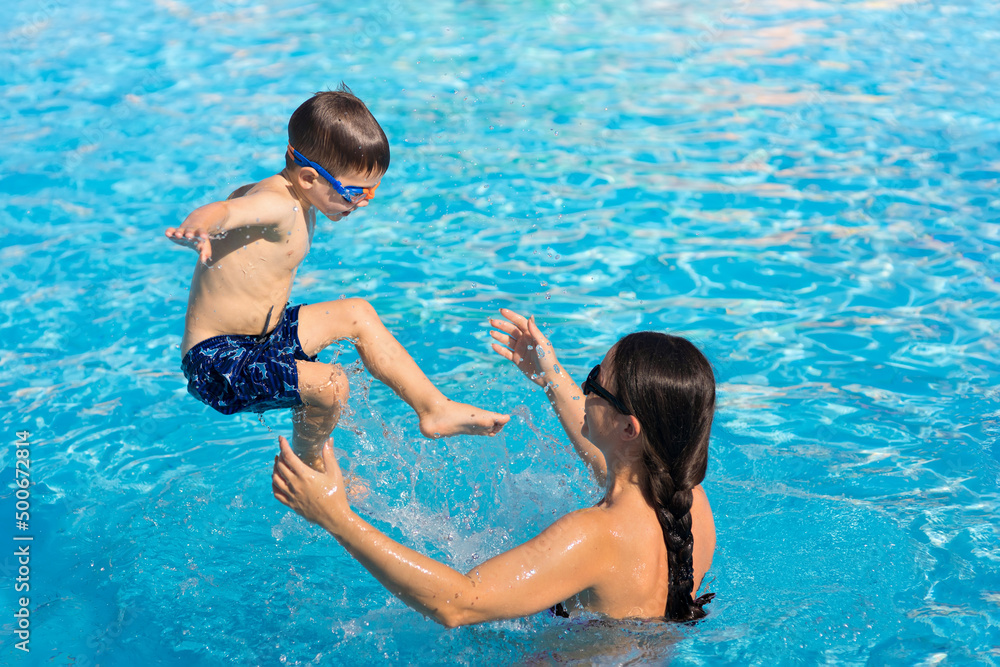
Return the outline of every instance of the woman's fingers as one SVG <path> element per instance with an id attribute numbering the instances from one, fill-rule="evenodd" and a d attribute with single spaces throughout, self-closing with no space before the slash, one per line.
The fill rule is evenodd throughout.
<path id="1" fill-rule="evenodd" d="M 494 317 L 490 317 L 488 318 L 491 323 L 499 328 L 504 328 L 505 330 L 512 331 L 518 330 L 517 323 L 512 321 L 513 318 L 507 317 L 503 319 Z M 505 309 L 501 309 L 501 313 L 506 313 Z"/>
<path id="2" fill-rule="evenodd" d="M 509 347 L 513 347 L 516 342 L 516 338 L 508 334 L 496 331 L 491 331 L 490 334 L 493 338 L 503 345 Z"/>
<path id="3" fill-rule="evenodd" d="M 273 494 L 276 500 L 277 500 L 284 505 L 297 512 L 292 505 L 291 497 L 286 494 L 275 491 Z"/>
<path id="4" fill-rule="evenodd" d="M 513 324 L 504 320 L 489 318 L 491 326 L 503 333 L 509 336 L 516 337 L 524 332 L 517 327 Z"/>
<path id="5" fill-rule="evenodd" d="M 272 494 L 281 501 L 281 497 L 288 498 L 290 492 L 287 483 L 280 475 L 276 469 L 272 476 Z M 285 500 L 282 500 L 283 503 L 288 504 Z"/>
<path id="6" fill-rule="evenodd" d="M 291 496 L 293 492 L 288 483 L 276 473 L 272 477 L 272 493 L 277 497 L 279 494 L 287 498 Z"/>
<path id="7" fill-rule="evenodd" d="M 302 468 L 306 468 L 310 470 L 306 464 L 301 461 L 291 448 L 287 440 L 284 436 L 279 436 L 279 444 L 281 463 L 288 468 L 289 471 L 297 474 L 300 473 Z"/>
<path id="8" fill-rule="evenodd" d="M 281 477 L 286 483 L 293 474 L 286 461 L 282 455 L 277 455 L 275 459 L 273 474 Z"/>
<path id="9" fill-rule="evenodd" d="M 513 361 L 513 352 L 505 347 L 504 347 L 495 343 L 492 344 L 492 348 L 496 353 L 510 361 Z"/>
<path id="10" fill-rule="evenodd" d="M 502 307 L 499 312 L 519 329 L 525 330 L 528 319 L 514 311 Z"/>
<path id="11" fill-rule="evenodd" d="M 539 343 L 544 345 L 548 345 L 548 340 L 538 327 L 533 316 L 527 321 L 527 330 L 534 339 Z"/>
<path id="12" fill-rule="evenodd" d="M 332 438 L 329 438 L 324 444 L 321 453 L 322 459 L 324 463 L 325 474 L 329 475 L 333 474 L 336 477 L 340 476 L 339 464 L 333 451 L 332 442 Z"/>
<path id="13" fill-rule="evenodd" d="M 272 474 L 272 484 L 280 483 L 286 487 L 288 483 L 286 476 L 286 470 L 282 461 L 277 456 L 276 458 Z"/>

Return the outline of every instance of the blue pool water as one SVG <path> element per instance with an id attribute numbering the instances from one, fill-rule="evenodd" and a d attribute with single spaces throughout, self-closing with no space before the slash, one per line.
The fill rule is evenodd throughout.
<path id="1" fill-rule="evenodd" d="M 1000 662 L 1000 362 L 1000 131 L 997 10 L 991 1 L 678 0 L 674 2 L 356 3 L 17 0 L 0 21 L 0 131 L 0 361 L 0 481 L 0 663 L 65 665 L 392 664 L 995 664 Z M 325 534 L 272 500 L 269 479 L 277 434 L 291 431 L 288 415 L 221 417 L 185 394 L 178 349 L 194 256 L 161 236 L 191 209 L 280 169 L 287 116 L 308 94 L 346 81 L 370 105 L 392 142 L 393 159 L 375 205 L 341 225 L 322 220 L 292 296 L 297 302 L 368 296 L 404 345 L 448 395 L 516 414 L 499 438 L 423 440 L 407 407 L 364 373 L 352 375 L 352 410 L 336 435 L 343 462 L 374 489 L 355 506 L 391 535 L 462 570 L 531 536 L 562 513 L 593 502 L 599 494 L 567 446 L 542 394 L 489 350 L 486 317 L 504 305 L 537 315 L 578 377 L 622 334 L 648 327 L 684 334 L 701 345 L 715 365 L 721 394 L 707 483 L 720 537 L 709 585 L 718 595 L 707 619 L 691 629 L 636 623 L 567 622 L 546 616 L 445 631 L 391 597 Z M 31 432 L 31 654 L 14 649 L 16 600 L 14 450 L 20 430 Z M 349 345 L 338 353 L 343 364 L 358 363 Z"/>

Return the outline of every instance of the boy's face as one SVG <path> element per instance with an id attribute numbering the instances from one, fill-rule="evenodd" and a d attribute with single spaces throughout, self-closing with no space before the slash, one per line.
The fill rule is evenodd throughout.
<path id="1" fill-rule="evenodd" d="M 304 180 L 310 184 L 305 190 L 309 202 L 332 221 L 337 221 L 347 216 L 356 209 L 368 206 L 370 199 L 365 195 L 360 195 L 350 202 L 323 177 L 310 168 L 302 168 Z M 377 187 L 382 175 L 367 175 L 359 173 L 345 175 L 338 181 L 347 188 L 364 188 L 372 190 Z"/>

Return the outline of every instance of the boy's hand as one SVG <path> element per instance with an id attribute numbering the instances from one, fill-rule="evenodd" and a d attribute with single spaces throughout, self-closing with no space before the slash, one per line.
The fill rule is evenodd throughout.
<path id="1" fill-rule="evenodd" d="M 216 234 L 220 231 L 228 216 L 227 205 L 223 202 L 217 202 L 199 208 L 192 212 L 178 228 L 168 228 L 165 233 L 167 237 L 176 243 L 196 250 L 199 254 L 199 260 L 206 265 L 210 259 L 212 251 L 211 247 L 210 234 Z"/>
<path id="2" fill-rule="evenodd" d="M 511 361 L 531 380 L 544 388 L 548 379 L 561 372 L 558 367 L 554 349 L 547 338 L 536 325 L 533 317 L 527 318 L 511 310 L 501 308 L 500 312 L 508 321 L 490 318 L 491 325 L 500 331 L 491 331 L 491 336 L 501 344 L 492 344 L 493 350 L 503 357 Z"/>
<path id="3" fill-rule="evenodd" d="M 211 243 L 208 233 L 204 231 L 198 231 L 191 229 L 184 230 L 183 228 L 168 228 L 165 233 L 167 237 L 176 243 L 196 250 L 199 254 L 199 261 L 206 265 L 211 258 Z"/>
<path id="4" fill-rule="evenodd" d="M 272 476 L 272 491 L 275 498 L 309 521 L 330 529 L 330 522 L 350 510 L 342 474 L 329 439 L 323 446 L 322 457 L 326 472 L 319 472 L 306 465 L 293 451 L 284 437 L 279 437 L 280 454 L 276 456 Z"/>

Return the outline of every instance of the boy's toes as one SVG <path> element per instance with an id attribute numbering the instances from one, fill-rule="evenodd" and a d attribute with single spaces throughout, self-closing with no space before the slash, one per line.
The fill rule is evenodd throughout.
<path id="1" fill-rule="evenodd" d="M 493 436 L 500 432 L 502 429 L 510 419 L 510 415 L 503 415 L 493 414 L 492 424 L 486 434 L 487 436 Z"/>

